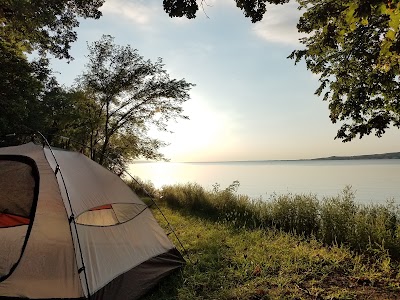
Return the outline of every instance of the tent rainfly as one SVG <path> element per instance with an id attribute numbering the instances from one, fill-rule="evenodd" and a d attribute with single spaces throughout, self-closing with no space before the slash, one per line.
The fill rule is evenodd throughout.
<path id="1" fill-rule="evenodd" d="M 157 222 L 148 208 L 138 197 L 120 178 L 80 153 L 61 150 L 54 150 L 30 143 L 19 146 L 0 148 L 0 299 L 98 299 L 127 300 L 138 299 L 162 278 L 184 264 L 184 260 Z"/>

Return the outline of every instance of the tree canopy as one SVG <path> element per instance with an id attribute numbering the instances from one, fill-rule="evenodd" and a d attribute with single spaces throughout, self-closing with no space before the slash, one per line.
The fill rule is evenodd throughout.
<path id="1" fill-rule="evenodd" d="M 59 58 L 71 58 L 69 52 L 70 44 L 77 39 L 77 35 L 74 29 L 79 26 L 78 17 L 98 19 L 102 13 L 98 10 L 102 5 L 105 0 L 54 0 L 50 1 L 36 0 L 29 1 L 23 0 L 14 0 L 6 1 L 2 0 L 0 3 L 0 43 L 19 51 L 21 53 L 36 50 L 42 55 L 50 53 Z"/>
<path id="2" fill-rule="evenodd" d="M 0 136 L 12 133 L 26 132 L 28 122 L 33 130 L 40 130 L 40 120 L 39 113 L 43 97 L 51 84 L 52 80 L 48 66 L 48 62 L 45 58 L 33 62 L 29 62 L 18 54 L 19 51 L 0 42 L 0 66 L 1 70 L 0 75 Z"/>
<path id="3" fill-rule="evenodd" d="M 281 4 L 289 2 L 289 0 L 235 0 L 237 7 L 241 9 L 244 13 L 245 17 L 249 17 L 253 23 L 261 20 L 266 12 L 266 7 L 268 3 L 273 4 Z M 163 0 L 163 4 L 164 10 L 168 13 L 170 17 L 181 17 L 185 16 L 189 19 L 195 18 L 196 14 L 199 9 L 199 5 L 197 0 Z M 206 0 L 200 0 L 200 6 L 206 5 Z"/>
<path id="4" fill-rule="evenodd" d="M 386 129 L 392 126 L 400 128 L 400 101 L 399 97 L 400 87 L 400 4 L 398 0 L 357 0 L 353 1 L 345 0 L 297 0 L 300 9 L 304 12 L 297 25 L 298 31 L 306 35 L 302 40 L 303 49 L 293 51 L 289 57 L 297 62 L 304 60 L 309 70 L 319 76 L 320 85 L 316 93 L 329 102 L 330 118 L 333 123 L 341 123 L 336 137 L 346 142 L 358 136 L 361 137 L 374 133 L 379 137 L 383 135 Z M 193 19 L 198 8 L 195 0 L 164 0 L 164 8 L 170 16 L 185 16 Z M 235 0 L 238 7 L 254 22 L 260 21 L 266 12 L 265 3 L 281 4 L 288 1 L 270 1 L 265 0 L 255 1 Z"/>
<path id="5" fill-rule="evenodd" d="M 48 53 L 60 59 L 72 59 L 69 53 L 70 45 L 78 37 L 74 30 L 79 24 L 78 18 L 98 18 L 102 15 L 98 9 L 103 4 L 103 0 L 91 0 L 87 1 L 75 0 L 56 0 L 52 1 L 34 0 L 30 1 L 20 0 L 11 0 L 9 1 L 0 1 L 0 107 L 1 114 L 0 123 L 0 136 L 15 133 L 25 133 L 32 130 L 47 131 L 55 120 L 50 120 L 55 113 L 49 110 L 52 102 L 56 101 L 59 97 L 51 99 L 50 95 L 55 96 L 55 92 L 60 90 L 49 66 Z M 28 59 L 27 54 L 37 50 L 38 57 Z"/>
<path id="6" fill-rule="evenodd" d="M 317 0 L 301 0 L 299 5 L 306 10 L 298 24 L 298 30 L 310 36 L 302 39 L 305 49 L 294 51 L 290 57 L 297 61 L 304 59 L 309 70 L 319 76 L 320 85 L 315 94 L 323 95 L 323 99 L 329 101 L 330 117 L 333 123 L 340 122 L 341 126 L 335 137 L 347 142 L 357 136 L 362 137 L 373 132 L 380 137 L 388 127 L 393 126 L 400 127 L 400 93 L 399 74 L 400 52 L 399 27 L 400 21 L 399 14 L 399 5 L 390 2 L 384 3 L 380 1 L 358 1 L 354 2 Z"/>

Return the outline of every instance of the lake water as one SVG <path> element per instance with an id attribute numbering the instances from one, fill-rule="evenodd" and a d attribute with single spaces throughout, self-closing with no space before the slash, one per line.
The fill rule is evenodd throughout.
<path id="1" fill-rule="evenodd" d="M 312 193 L 320 197 L 325 196 L 334 196 L 341 192 L 346 185 L 351 185 L 356 194 L 356 200 L 365 203 L 385 203 L 387 199 L 393 199 L 400 204 L 400 159 L 380 159 L 378 160 L 311 160 L 289 161 L 233 162 L 203 163 L 175 163 L 167 162 L 145 163 L 136 163 L 131 166 L 130 171 L 133 176 L 145 181 L 151 181 L 158 189 L 164 185 L 193 182 L 209 189 L 216 183 L 220 184 L 221 188 L 225 188 L 237 179 L 240 183 L 238 193 L 247 195 L 254 198 L 268 199 L 272 193 L 282 194 L 293 193 L 307 194 Z"/>

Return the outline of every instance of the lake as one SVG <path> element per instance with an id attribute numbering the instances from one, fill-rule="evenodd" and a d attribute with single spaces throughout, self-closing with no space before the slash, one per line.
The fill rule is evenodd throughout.
<path id="1" fill-rule="evenodd" d="M 356 194 L 356 200 L 363 203 L 385 203 L 387 199 L 393 199 L 400 204 L 400 159 L 368 159 L 364 160 L 308 160 L 286 161 L 259 161 L 237 162 L 187 163 L 158 162 L 140 163 L 133 164 L 130 169 L 131 174 L 135 177 L 145 181 L 150 181 L 158 188 L 167 185 L 192 182 L 197 183 L 210 190 L 216 182 L 224 189 L 237 179 L 240 183 L 238 193 L 247 195 L 254 198 L 268 199 L 273 193 L 282 194 L 292 193 L 297 194 L 315 194 L 319 197 L 336 195 L 341 192 L 346 185 L 351 185 Z"/>

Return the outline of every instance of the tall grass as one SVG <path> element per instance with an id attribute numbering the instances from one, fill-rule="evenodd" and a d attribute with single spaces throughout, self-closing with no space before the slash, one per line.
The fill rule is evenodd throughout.
<path id="1" fill-rule="evenodd" d="M 128 186 L 140 197 L 149 197 L 155 198 L 159 196 L 158 193 L 159 193 L 158 189 L 155 188 L 154 184 L 150 181 L 142 181 L 141 179 L 138 179 L 134 180 L 127 180 L 125 181 Z"/>
<path id="2" fill-rule="evenodd" d="M 161 197 L 170 206 L 217 221 L 227 223 L 236 227 L 252 229 L 257 228 L 272 228 L 304 236 L 308 238 L 313 236 L 327 245 L 343 245 L 357 251 L 371 255 L 378 254 L 388 254 L 391 258 L 400 259 L 400 209 L 393 201 L 383 205 L 365 205 L 357 203 L 353 192 L 350 187 L 346 187 L 341 193 L 334 197 L 325 197 L 320 200 L 314 195 L 297 195 L 289 194 L 272 196 L 266 201 L 259 199 L 252 199 L 247 196 L 237 194 L 238 181 L 222 190 L 217 184 L 211 190 L 207 190 L 197 184 L 191 184 L 164 186 L 160 192 Z"/>

